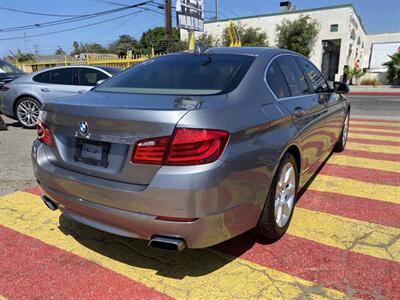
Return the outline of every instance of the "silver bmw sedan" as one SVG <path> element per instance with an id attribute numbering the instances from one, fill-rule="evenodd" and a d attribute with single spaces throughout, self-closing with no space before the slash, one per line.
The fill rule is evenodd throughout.
<path id="1" fill-rule="evenodd" d="M 119 235 L 149 240 L 150 247 L 179 251 L 186 247 L 199 248 L 211 246 L 254 228 L 259 235 L 271 239 L 279 239 L 288 228 L 293 212 L 297 195 L 332 151 L 342 151 L 346 145 L 350 107 L 343 94 L 348 92 L 348 86 L 340 82 L 329 84 L 317 68 L 305 57 L 286 49 L 245 48 L 221 48 L 171 54 L 148 60 L 119 74 L 80 96 L 47 102 L 43 107 L 38 120 L 38 139 L 33 142 L 32 155 L 35 176 L 44 194 L 43 200 L 51 210 L 60 209 L 64 215 L 84 224 Z"/>

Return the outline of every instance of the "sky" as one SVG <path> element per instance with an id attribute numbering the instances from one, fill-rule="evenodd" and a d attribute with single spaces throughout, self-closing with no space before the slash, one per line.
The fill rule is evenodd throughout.
<path id="1" fill-rule="evenodd" d="M 84 43 L 95 42 L 102 44 L 109 44 L 122 34 L 128 34 L 140 39 L 141 33 L 152 27 L 163 26 L 164 22 L 163 11 L 153 5 L 145 5 L 152 10 L 143 11 L 139 7 L 77 22 L 42 28 L 38 28 L 8 32 L 2 32 L 2 29 L 55 21 L 72 17 L 39 16 L 4 10 L 2 8 L 8 8 L 29 11 L 43 14 L 76 15 L 89 14 L 113 9 L 117 9 L 121 7 L 118 3 L 129 5 L 137 4 L 146 0 L 0 0 L 0 56 L 10 55 L 9 51 L 15 52 L 19 49 L 25 52 L 36 52 L 40 54 L 53 54 L 59 46 L 67 53 L 71 51 L 73 40 Z M 367 33 L 372 33 L 400 31 L 400 0 L 291 0 L 298 10 L 344 4 L 353 4 L 363 23 Z M 220 18 L 224 18 L 254 15 L 268 13 L 274 13 L 279 11 L 279 0 L 219 0 L 219 6 Z M 215 0 L 205 0 L 205 18 L 214 17 L 215 7 Z M 110 20 L 103 23 L 74 30 L 51 34 L 49 32 L 65 30 L 84 25 L 88 25 L 105 20 Z M 154 2 L 164 3 L 164 0 L 154 0 Z M 34 37 L 28 36 L 40 34 L 46 35 Z M 7 40 L 1 40 L 15 37 L 19 39 Z M 176 25 L 175 17 L 172 24 Z M 172 0 L 173 6 L 176 0 Z"/>

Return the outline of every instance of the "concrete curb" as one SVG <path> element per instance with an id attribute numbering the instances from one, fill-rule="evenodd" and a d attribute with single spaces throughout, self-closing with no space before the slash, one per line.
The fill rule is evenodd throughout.
<path id="1" fill-rule="evenodd" d="M 367 95 L 376 96 L 400 96 L 400 92 L 389 92 L 371 91 L 353 91 L 355 92 L 350 92 L 346 95 L 356 95 L 369 96 Z"/>

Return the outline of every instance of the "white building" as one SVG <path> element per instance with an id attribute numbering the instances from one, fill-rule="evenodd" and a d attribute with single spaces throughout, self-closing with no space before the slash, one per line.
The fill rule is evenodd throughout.
<path id="1" fill-rule="evenodd" d="M 221 19 L 217 21 L 209 21 L 204 23 L 204 32 L 213 35 L 214 38 L 221 40 L 223 33 L 227 26 L 229 20 L 240 23 L 245 26 L 260 28 L 262 30 L 266 32 L 269 44 L 273 46 L 276 44 L 276 25 L 280 24 L 284 19 L 294 20 L 303 15 L 308 15 L 319 23 L 319 33 L 315 40 L 310 57 L 314 64 L 320 68 L 326 77 L 330 80 L 340 80 L 343 73 L 343 69 L 345 65 L 353 67 L 358 60 L 360 68 L 370 68 L 371 56 L 375 55 L 372 50 L 374 45 L 385 43 L 384 47 L 377 47 L 383 50 L 387 46 L 391 49 L 400 47 L 400 32 L 367 35 L 360 19 L 352 4 L 350 4 L 301 10 L 296 10 L 290 7 L 290 1 L 281 2 L 281 7 L 280 12 L 275 13 L 226 19 Z M 388 60 L 387 54 L 394 54 L 380 51 L 380 60 Z M 187 38 L 187 31 L 181 31 L 183 39 Z M 197 31 L 197 35 L 202 34 Z"/>

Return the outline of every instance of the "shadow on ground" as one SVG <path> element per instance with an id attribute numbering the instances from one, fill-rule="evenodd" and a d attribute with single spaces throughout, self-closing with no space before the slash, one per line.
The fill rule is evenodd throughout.
<path id="1" fill-rule="evenodd" d="M 61 214 L 59 221 L 61 231 L 66 235 L 72 236 L 75 240 L 84 246 L 104 256 L 128 265 L 146 269 L 151 269 L 156 271 L 158 275 L 164 276 L 169 278 L 182 279 L 186 277 L 197 277 L 209 274 L 219 269 L 237 258 L 250 249 L 256 244 L 268 245 L 275 242 L 255 235 L 250 231 L 211 248 L 199 249 L 186 249 L 178 253 L 149 248 L 146 241 L 142 240 L 122 237 L 98 230 L 79 223 Z M 307 185 L 299 194 L 301 196 L 323 167 L 330 156 L 329 156 L 315 174 Z"/>

